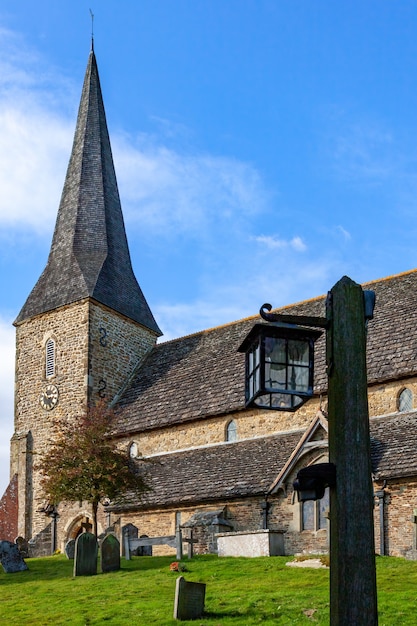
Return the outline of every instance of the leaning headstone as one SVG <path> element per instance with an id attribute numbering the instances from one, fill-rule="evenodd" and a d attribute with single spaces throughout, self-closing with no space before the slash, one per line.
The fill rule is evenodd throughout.
<path id="1" fill-rule="evenodd" d="M 174 619 L 183 620 L 189 620 L 198 619 L 203 616 L 204 608 L 206 584 L 201 583 L 187 582 L 181 575 L 176 582 L 176 587 L 174 607 Z"/>
<path id="2" fill-rule="evenodd" d="M 76 541 L 75 539 L 71 539 L 66 543 L 65 548 L 65 553 L 68 559 L 70 560 L 74 559 L 75 555 L 75 545 Z"/>
<path id="3" fill-rule="evenodd" d="M 23 537 L 20 536 L 15 539 L 15 543 L 17 546 L 22 557 L 23 558 L 28 558 L 29 556 L 29 545 L 27 540 Z"/>
<path id="4" fill-rule="evenodd" d="M 106 535 L 101 544 L 101 570 L 103 573 L 112 571 L 116 571 L 120 569 L 120 543 L 116 537 L 112 534 Z"/>
<path id="5" fill-rule="evenodd" d="M 4 569 L 5 573 L 13 573 L 27 570 L 28 568 L 19 550 L 18 546 L 14 543 L 7 541 L 0 541 L 0 561 Z"/>
<path id="6" fill-rule="evenodd" d="M 97 572 L 97 565 L 98 547 L 97 540 L 95 535 L 87 531 L 79 535 L 76 541 L 75 545 L 74 576 L 82 576 L 95 575 Z"/>

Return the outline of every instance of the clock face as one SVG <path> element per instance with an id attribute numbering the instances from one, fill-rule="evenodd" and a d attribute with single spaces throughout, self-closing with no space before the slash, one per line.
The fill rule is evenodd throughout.
<path id="1" fill-rule="evenodd" d="M 42 392 L 39 399 L 41 405 L 43 409 L 47 410 L 51 410 L 57 405 L 58 401 L 59 394 L 58 389 L 54 384 L 48 384 Z"/>

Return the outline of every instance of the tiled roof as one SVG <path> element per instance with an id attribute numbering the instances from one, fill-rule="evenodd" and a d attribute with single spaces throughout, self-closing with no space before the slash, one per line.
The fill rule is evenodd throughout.
<path id="1" fill-rule="evenodd" d="M 371 433 L 371 450 L 373 471 L 377 479 L 382 479 L 417 476 L 417 411 L 403 413 L 372 419 L 370 427 Z"/>
<path id="2" fill-rule="evenodd" d="M 292 432 L 238 442 L 223 444 L 152 457 L 146 462 L 139 461 L 138 464 L 145 473 L 151 491 L 145 494 L 140 506 L 145 508 L 150 507 L 183 505 L 221 501 L 244 497 L 264 496 L 282 469 L 305 432 L 299 430 Z M 371 420 L 371 450 L 373 473 L 377 479 L 384 479 L 417 476 L 417 411 L 405 414 L 401 413 Z M 137 499 L 131 494 L 127 494 L 121 505 L 113 510 L 121 509 L 138 508 Z"/>
<path id="3" fill-rule="evenodd" d="M 236 352 L 239 344 L 252 325 L 251 321 L 230 325 L 161 344 L 152 350 L 129 388 L 125 393 L 118 404 L 120 419 L 118 426 L 119 433 L 158 427 L 241 409 L 244 402 L 244 356 Z"/>
<path id="4" fill-rule="evenodd" d="M 302 434 L 298 431 L 269 437 L 207 447 L 153 457 L 146 462 L 140 462 L 151 490 L 145 494 L 141 506 L 147 507 L 204 502 L 241 497 L 264 495 L 272 481 L 278 473 L 287 459 L 288 455 L 298 442 Z M 130 507 L 125 502 L 133 502 L 132 507 L 137 509 L 137 500 L 128 494 L 122 506 L 123 510 Z"/>
<path id="5" fill-rule="evenodd" d="M 157 334 L 161 334 L 133 273 L 123 219 L 95 55 L 91 50 L 84 82 L 73 145 L 47 265 L 17 318 L 16 323 L 33 316 L 90 297 L 150 329 Z"/>
<path id="6" fill-rule="evenodd" d="M 157 345 L 144 362 L 119 402 L 120 416 L 116 429 L 120 434 L 150 429 L 244 409 L 244 355 L 236 351 L 254 324 L 260 320 L 254 317 Z M 370 383 L 410 376 L 417 373 L 417 270 L 365 284 L 364 288 L 376 291 L 376 302 L 374 319 L 369 322 L 368 337 L 368 379 Z M 277 309 L 288 314 L 325 316 L 325 296 L 316 299 Z M 315 371 L 315 391 L 319 393 L 325 391 L 327 387 L 325 364 L 325 335 L 316 342 Z"/>

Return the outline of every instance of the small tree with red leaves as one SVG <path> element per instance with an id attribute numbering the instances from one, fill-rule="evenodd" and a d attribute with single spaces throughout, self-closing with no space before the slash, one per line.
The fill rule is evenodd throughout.
<path id="1" fill-rule="evenodd" d="M 148 489 L 144 478 L 140 473 L 133 471 L 132 462 L 127 453 L 119 450 L 110 436 L 115 415 L 114 410 L 110 409 L 103 402 L 89 408 L 85 414 L 74 420 L 57 424 L 58 433 L 49 450 L 42 457 L 37 467 L 42 475 L 41 484 L 47 498 L 56 504 L 63 500 L 70 501 L 87 501 L 92 505 L 93 523 L 93 532 L 97 536 L 97 512 L 100 501 L 106 498 L 113 500 L 120 498 L 126 491 L 138 498 Z"/>

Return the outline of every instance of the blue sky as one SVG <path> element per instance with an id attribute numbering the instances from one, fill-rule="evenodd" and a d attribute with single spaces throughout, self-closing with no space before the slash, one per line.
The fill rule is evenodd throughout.
<path id="1" fill-rule="evenodd" d="M 228 0 L 125 0 L 53 1 L 2 0 L 0 11 L 0 299 L 0 492 L 7 486 L 9 442 L 13 429 L 14 330 L 12 323 L 46 263 L 71 146 L 91 36 L 90 6 L 94 15 L 94 39 L 132 261 L 138 279 L 166 339 L 172 338 L 256 313 L 263 301 L 278 306 L 323 294 L 345 273 L 359 283 L 415 268 L 417 220 L 417 1 Z"/>

